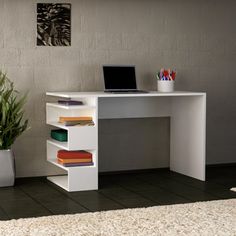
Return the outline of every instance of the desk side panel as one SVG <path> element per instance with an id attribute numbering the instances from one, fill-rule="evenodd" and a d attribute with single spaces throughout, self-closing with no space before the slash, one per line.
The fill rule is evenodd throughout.
<path id="1" fill-rule="evenodd" d="M 185 175 L 205 181 L 205 157 L 206 149 L 205 151 L 206 141 L 206 94 L 201 96 L 183 97 L 177 97 L 173 98 L 172 103 L 172 109 L 170 131 L 171 129 L 170 152 L 170 169 Z"/>

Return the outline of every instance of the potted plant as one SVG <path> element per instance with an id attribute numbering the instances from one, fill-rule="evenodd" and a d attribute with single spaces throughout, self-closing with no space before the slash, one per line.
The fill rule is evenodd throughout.
<path id="1" fill-rule="evenodd" d="M 6 73 L 3 73 L 0 69 L 0 187 L 7 186 L 14 186 L 15 174 L 14 156 L 12 150 L 12 146 L 17 137 L 21 135 L 27 128 L 28 120 L 23 118 L 24 112 L 23 107 L 25 103 L 26 99 L 26 95 L 19 97 L 19 91 L 15 90 L 14 85 L 7 77 Z"/>

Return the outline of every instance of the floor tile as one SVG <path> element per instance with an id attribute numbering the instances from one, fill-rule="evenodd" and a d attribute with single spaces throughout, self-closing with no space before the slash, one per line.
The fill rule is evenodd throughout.
<path id="1" fill-rule="evenodd" d="M 119 199 L 116 201 L 118 202 L 127 208 L 133 208 L 148 207 L 160 205 L 155 202 L 149 199 L 139 196 L 135 198 Z"/>
<path id="2" fill-rule="evenodd" d="M 220 178 L 218 178 L 214 180 L 215 183 L 220 185 L 224 187 L 229 189 L 233 187 L 236 187 L 236 179 L 235 179 L 224 177 Z"/>
<path id="3" fill-rule="evenodd" d="M 208 190 L 208 194 L 209 192 L 210 194 L 215 196 L 218 199 L 225 199 L 236 198 L 236 192 L 230 191 L 230 189 L 227 190 L 223 189 L 216 189 L 212 190 Z"/>
<path id="4" fill-rule="evenodd" d="M 70 196 L 73 200 L 77 202 L 84 207 L 92 211 L 111 210 L 124 208 L 125 207 L 115 201 L 112 200 L 100 194 L 96 191 L 87 191 L 85 192 L 71 193 Z"/>
<path id="5" fill-rule="evenodd" d="M 4 210 L 0 208 L 0 221 L 5 220 L 9 220 L 10 219 L 7 214 L 3 211 Z"/>
<path id="6" fill-rule="evenodd" d="M 6 200 L 20 200 L 27 199 L 29 198 L 27 194 L 25 194 L 22 190 L 17 187 L 8 187 L 6 188 L 0 188 L 0 202 Z"/>
<path id="7" fill-rule="evenodd" d="M 179 204 L 182 203 L 188 203 L 192 201 L 181 196 L 175 194 L 168 191 L 162 190 L 158 190 L 153 192 L 149 192 L 147 191 L 142 193 L 142 197 L 143 196 L 153 201 L 158 203 L 160 205 Z"/>
<path id="8" fill-rule="evenodd" d="M 181 183 L 179 183 L 170 179 L 160 179 L 157 181 L 152 183 L 163 189 L 178 195 L 183 197 L 184 198 L 194 201 L 214 200 L 216 197 L 212 195 L 200 190 Z"/>
<path id="9" fill-rule="evenodd" d="M 147 191 L 154 191 L 158 188 L 157 187 L 148 183 L 144 183 L 143 182 L 139 183 L 135 183 L 131 184 L 133 183 L 130 184 L 126 183 L 128 184 L 123 183 L 122 187 L 126 189 L 137 193 L 141 193 Z"/>
<path id="10" fill-rule="evenodd" d="M 79 213 L 88 212 L 89 210 L 83 207 L 74 201 L 69 198 L 64 196 L 65 195 L 59 195 L 54 196 L 50 195 L 49 196 L 45 195 L 38 195 L 33 198 L 36 200 L 47 209 L 54 214 L 66 214 Z"/>
<path id="11" fill-rule="evenodd" d="M 97 192 L 102 193 L 100 194 L 104 195 L 109 198 L 116 200 L 131 198 L 135 198 L 139 196 L 138 194 L 130 191 L 121 187 L 119 187 L 113 188 L 115 187 L 107 189 L 102 189 Z"/>
<path id="12" fill-rule="evenodd" d="M 140 195 L 136 193 L 120 187 L 115 187 L 117 188 L 112 188 L 103 190 L 99 190 L 99 192 L 108 198 L 115 201 L 124 206 L 128 208 L 139 207 L 145 207 L 157 205 L 158 204 L 154 202 L 149 199 L 145 198 Z"/>
<path id="13" fill-rule="evenodd" d="M 214 189 L 218 189 L 223 188 L 223 186 L 212 181 L 207 180 L 205 181 L 198 180 L 193 178 L 176 173 L 174 173 L 170 178 L 171 180 L 187 185 L 203 191 Z"/>
<path id="14" fill-rule="evenodd" d="M 89 212 L 89 210 L 85 208 L 80 205 L 69 199 L 67 199 L 62 202 L 48 203 L 40 203 L 44 206 L 54 214 L 69 214 L 82 213 Z"/>
<path id="15" fill-rule="evenodd" d="M 49 211 L 39 204 L 31 199 L 26 199 L 28 200 L 21 200 L 7 201 L 3 201 L 0 203 L 1 207 L 8 216 L 13 219 L 17 218 L 34 217 L 51 215 L 50 211 Z"/>
<path id="16" fill-rule="evenodd" d="M 60 195 L 60 193 L 54 188 L 46 184 L 46 183 L 41 182 L 39 183 L 35 183 L 31 185 L 22 185 L 20 186 L 21 190 L 25 192 L 27 194 L 32 196 L 43 195 L 47 194 L 48 195 Z"/>

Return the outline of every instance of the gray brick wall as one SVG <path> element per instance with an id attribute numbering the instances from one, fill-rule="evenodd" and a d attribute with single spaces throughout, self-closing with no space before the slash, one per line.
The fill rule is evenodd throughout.
<path id="1" fill-rule="evenodd" d="M 236 118 L 235 94 L 236 82 L 233 70 L 236 64 L 236 36 L 235 17 L 236 2 L 232 0 L 221 1 L 217 0 L 196 1 L 192 0 L 146 0 L 127 0 L 123 1 L 109 0 L 87 0 L 55 1 L 57 2 L 72 2 L 72 47 L 36 47 L 36 0 L 0 0 L 0 67 L 6 70 L 10 78 L 16 82 L 17 88 L 21 91 L 29 91 L 29 98 L 26 107 L 26 112 L 30 119 L 31 129 L 16 141 L 15 148 L 18 176 L 33 176 L 57 173 L 57 169 L 46 163 L 45 158 L 45 140 L 48 135 L 49 129 L 45 124 L 45 91 L 80 91 L 99 90 L 103 89 L 101 64 L 135 64 L 137 68 L 137 75 L 140 88 L 152 90 L 156 89 L 155 72 L 161 67 L 167 67 L 176 68 L 178 72 L 176 89 L 183 90 L 206 91 L 208 95 L 207 100 L 207 163 L 220 163 L 235 162 Z M 167 143 L 162 149 L 153 149 L 152 155 L 161 154 L 168 158 Z M 156 167 L 169 164 L 167 159 L 160 162 L 150 163 L 150 167 Z M 165 125 L 168 131 L 168 125 L 160 119 L 159 123 L 153 122 L 154 126 L 158 128 L 160 124 Z M 101 160 L 100 166 L 105 171 L 107 163 Z M 107 155 L 105 143 L 102 148 L 105 158 Z M 117 122 L 117 126 L 126 125 L 129 123 Z M 157 141 L 164 134 L 157 132 Z M 108 123 L 102 123 L 102 127 L 108 127 Z M 52 1 L 39 1 L 43 2 L 54 2 Z M 142 161 L 139 168 L 143 166 Z"/>

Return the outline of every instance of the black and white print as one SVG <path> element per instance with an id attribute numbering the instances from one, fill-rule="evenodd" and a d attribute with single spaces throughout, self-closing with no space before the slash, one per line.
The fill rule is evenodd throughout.
<path id="1" fill-rule="evenodd" d="M 37 46 L 71 46 L 71 4 L 67 3 L 63 4 L 64 3 L 38 3 L 37 6 Z"/>

